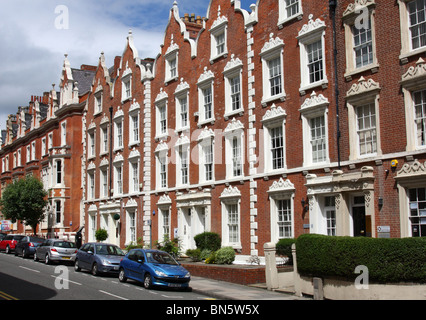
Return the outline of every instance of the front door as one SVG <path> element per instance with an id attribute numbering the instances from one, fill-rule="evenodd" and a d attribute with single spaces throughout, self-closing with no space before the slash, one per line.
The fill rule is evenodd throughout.
<path id="1" fill-rule="evenodd" d="M 190 208 L 183 208 L 182 211 L 182 229 L 181 233 L 182 241 L 182 248 L 184 253 L 188 249 L 193 249 L 192 242 L 194 242 L 193 240 L 192 227 L 192 209 Z"/>
<path id="2" fill-rule="evenodd" d="M 363 206 L 361 207 L 353 207 L 353 229 L 354 237 L 362 236 L 366 237 L 366 222 L 365 207 Z"/>

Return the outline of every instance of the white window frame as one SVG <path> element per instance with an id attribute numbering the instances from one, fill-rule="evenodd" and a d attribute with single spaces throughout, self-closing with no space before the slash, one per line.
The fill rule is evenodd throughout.
<path id="1" fill-rule="evenodd" d="M 293 183 L 289 180 L 285 180 L 282 178 L 279 179 L 281 180 L 273 182 L 271 186 L 267 192 L 269 196 L 270 201 L 270 219 L 271 223 L 270 226 L 271 242 L 277 243 L 279 239 L 284 238 L 293 238 L 295 233 L 294 231 L 295 225 L 295 212 L 294 208 L 295 188 Z M 290 226 L 290 234 L 286 237 L 280 237 L 279 230 L 279 223 L 280 223 L 278 215 L 279 214 L 277 202 L 281 200 L 286 200 L 290 202 L 290 213 L 291 217 Z"/>
<path id="2" fill-rule="evenodd" d="M 174 94 L 175 95 L 176 115 L 176 132 L 189 131 L 190 127 L 190 116 L 189 112 L 190 108 L 189 103 L 190 99 L 189 98 L 189 90 L 190 88 L 187 82 L 184 82 L 181 78 L 181 82 L 178 86 Z M 182 120 L 182 108 L 186 103 L 186 125 Z"/>
<path id="3" fill-rule="evenodd" d="M 61 146 L 66 146 L 67 142 L 66 139 L 67 141 L 67 134 L 66 129 L 67 125 L 67 121 L 65 121 L 61 123 Z"/>
<path id="4" fill-rule="evenodd" d="M 140 187 L 140 158 L 138 157 L 134 157 L 136 158 L 129 159 L 129 193 L 131 194 L 135 194 L 139 193 Z M 134 167 L 136 164 L 136 173 Z"/>
<path id="5" fill-rule="evenodd" d="M 346 66 L 345 77 L 347 81 L 351 81 L 354 75 L 370 70 L 373 73 L 378 72 L 379 65 L 377 57 L 376 40 L 375 13 L 375 1 L 369 1 L 363 6 L 357 4 L 357 2 L 348 6 L 343 15 L 343 23 L 345 31 Z M 372 55 L 372 60 L 370 63 L 360 67 L 357 67 L 356 63 L 356 59 L 354 39 L 354 28 L 356 28 L 356 22 L 359 17 L 365 10 L 368 10 L 368 22 L 370 29 L 372 40 L 371 39 Z M 364 27 L 367 21 L 361 20 L 360 26 Z"/>
<path id="6" fill-rule="evenodd" d="M 273 104 L 270 110 L 267 111 L 262 119 L 264 130 L 263 129 L 264 137 L 264 169 L 265 173 L 274 172 L 278 172 L 287 170 L 286 157 L 286 133 L 285 129 L 286 117 L 287 116 L 285 110 L 278 106 L 278 107 Z M 276 128 L 281 126 L 283 135 L 283 167 L 274 169 L 273 166 L 272 143 L 272 137 L 271 130 Z"/>
<path id="7" fill-rule="evenodd" d="M 157 147 L 155 151 L 156 173 L 156 190 L 164 190 L 168 188 L 168 168 L 169 160 L 170 160 L 168 155 L 169 153 L 169 149 L 166 143 L 165 142 L 161 142 Z M 164 164 L 164 168 L 162 167 Z"/>
<path id="8" fill-rule="evenodd" d="M 176 186 L 178 187 L 187 186 L 190 184 L 190 180 L 189 174 L 190 170 L 190 143 L 189 139 L 185 136 L 181 136 L 175 145 L 176 161 Z M 183 153 L 186 153 L 186 184 L 183 180 L 183 168 L 182 163 L 183 165 L 182 157 Z"/>
<path id="9" fill-rule="evenodd" d="M 171 206 L 168 204 L 159 204 L 158 207 L 158 239 L 164 239 L 164 238 L 167 233 L 170 239 L 171 236 Z"/>
<path id="10" fill-rule="evenodd" d="M 223 72 L 224 77 L 225 97 L 225 115 L 224 113 L 225 120 L 234 115 L 240 114 L 242 115 L 244 111 L 243 92 L 243 79 L 242 75 L 243 63 L 239 58 L 235 58 L 234 54 L 232 54 L 231 59 L 227 64 Z M 238 94 L 234 91 L 235 85 L 232 83 L 234 79 L 238 79 L 238 87 L 239 85 L 238 98 L 239 106 L 234 111 L 234 101 L 233 97 Z"/>
<path id="11" fill-rule="evenodd" d="M 36 141 L 33 141 L 31 144 L 31 161 L 37 160 L 36 159 Z"/>
<path id="12" fill-rule="evenodd" d="M 296 19 L 301 20 L 303 16 L 302 0 L 278 0 L 278 4 L 279 6 L 278 10 L 279 14 L 278 25 L 279 29 L 282 29 L 284 24 L 292 20 L 298 18 Z M 294 6 L 292 5 L 297 5 L 297 12 L 289 15 L 288 11 L 288 7 Z M 290 1 L 295 1 L 295 3 L 290 3 Z"/>
<path id="13" fill-rule="evenodd" d="M 417 63 L 415 67 L 411 68 L 403 75 L 401 80 L 402 90 L 404 97 L 405 111 L 407 144 L 406 151 L 426 150 L 426 145 L 418 145 L 417 134 L 416 114 L 415 107 L 414 93 L 417 92 L 426 90 L 426 84 L 425 86 L 426 76 L 426 72 L 424 72 L 426 64 L 424 60 L 420 58 Z"/>
<path id="14" fill-rule="evenodd" d="M 234 118 L 224 131 L 225 145 L 225 152 L 226 174 L 226 179 L 238 179 L 244 177 L 245 153 L 244 145 L 245 138 L 244 131 L 244 127 L 242 123 Z M 237 147 L 239 150 L 239 167 L 240 173 L 235 175 L 235 154 L 234 141 L 238 142 L 237 143 Z"/>
<path id="15" fill-rule="evenodd" d="M 156 124 L 156 129 L 155 127 L 156 132 L 155 136 L 156 140 L 167 138 L 169 133 L 168 132 L 168 96 L 166 92 L 165 93 L 161 87 L 160 92 L 160 93 L 159 93 L 155 101 Z M 164 107 L 164 120 L 162 117 L 162 110 Z"/>
<path id="16" fill-rule="evenodd" d="M 96 188 L 95 171 L 93 168 L 92 170 L 88 170 L 87 177 L 87 199 L 89 200 L 93 200 L 97 197 L 95 197 Z"/>
<path id="17" fill-rule="evenodd" d="M 123 71 L 121 81 L 122 88 L 121 102 L 123 103 L 127 101 L 132 99 L 132 71 L 129 67 L 127 61 L 126 65 L 126 69 Z"/>
<path id="18" fill-rule="evenodd" d="M 96 115 L 101 113 L 103 109 L 103 90 L 96 90 L 94 97 L 94 115 Z"/>
<path id="19" fill-rule="evenodd" d="M 113 120 L 114 128 L 114 150 L 112 151 L 116 152 L 120 150 L 123 150 L 124 146 L 124 113 L 120 108 L 116 113 Z"/>
<path id="20" fill-rule="evenodd" d="M 88 141 L 87 145 L 87 149 L 88 159 L 92 159 L 96 157 L 96 131 L 93 127 L 92 129 L 89 129 L 87 134 L 88 138 L 87 141 Z"/>
<path id="21" fill-rule="evenodd" d="M 400 15 L 401 44 L 401 48 L 400 59 L 402 64 L 408 63 L 408 58 L 422 53 L 426 52 L 426 46 L 421 47 L 414 50 L 412 46 L 412 41 L 410 27 L 410 20 L 409 15 L 408 4 L 414 0 L 398 0 Z"/>
<path id="22" fill-rule="evenodd" d="M 179 61 L 179 47 L 178 45 L 174 43 L 173 38 L 172 39 L 171 44 L 164 56 L 165 62 L 165 83 L 173 81 L 178 79 L 179 75 L 178 71 Z"/>
<path id="23" fill-rule="evenodd" d="M 330 163 L 329 152 L 329 144 L 328 121 L 328 112 L 329 100 L 322 95 L 323 94 L 317 95 L 314 91 L 311 95 L 311 97 L 306 99 L 300 110 L 302 122 L 303 142 L 303 152 L 304 158 L 303 167 L 318 166 L 323 166 Z M 325 131 L 325 159 L 320 162 L 314 162 L 312 148 L 311 137 L 312 139 L 311 128 L 311 120 L 322 116 L 324 117 Z"/>
<path id="24" fill-rule="evenodd" d="M 43 137 L 41 141 L 42 141 L 41 153 L 43 157 L 44 156 L 48 153 L 46 149 L 46 137 Z"/>
<path id="25" fill-rule="evenodd" d="M 136 244 L 137 240 L 137 208 L 128 208 L 126 211 L 126 244 L 132 244 L 130 243 Z"/>
<path id="26" fill-rule="evenodd" d="M 204 67 L 204 72 L 199 78 L 197 83 L 198 91 L 198 112 L 194 115 L 198 116 L 198 127 L 201 128 L 205 124 L 214 124 L 215 119 L 214 112 L 215 108 L 214 107 L 214 94 L 215 96 L 214 87 L 214 80 L 215 76 L 211 70 L 207 70 L 207 67 Z M 211 92 L 211 117 L 206 119 L 205 114 L 205 90 L 210 88 Z"/>
<path id="27" fill-rule="evenodd" d="M 231 186 L 224 189 L 220 197 L 221 204 L 222 222 L 222 247 L 229 246 L 237 250 L 242 249 L 241 236 L 241 193 L 239 189 Z M 234 206 L 237 210 L 237 216 L 234 222 L 237 226 L 237 232 L 238 232 L 236 241 L 230 241 L 230 231 L 229 227 L 230 223 L 229 219 L 230 211 L 229 213 L 230 206 Z"/>
<path id="28" fill-rule="evenodd" d="M 64 177 L 64 167 L 62 159 L 58 159 L 54 160 L 54 170 L 53 181 L 52 185 L 54 186 L 63 185 Z M 60 170 L 58 170 L 58 164 L 60 164 Z"/>
<path id="29" fill-rule="evenodd" d="M 100 198 L 106 198 L 108 197 L 109 183 L 109 179 L 108 168 L 105 168 L 101 167 L 100 172 L 100 182 L 99 180 L 100 186 Z"/>
<path id="30" fill-rule="evenodd" d="M 215 153 L 214 132 L 210 129 L 205 128 L 202 132 L 198 138 L 199 160 L 199 183 L 211 182 L 215 180 Z M 206 148 L 211 148 L 211 153 L 212 151 L 211 158 L 212 162 L 211 175 L 211 179 L 207 179 L 206 175 L 207 175 L 206 165 L 208 164 L 206 161 Z"/>
<path id="31" fill-rule="evenodd" d="M 227 45 L 228 37 L 227 33 L 228 29 L 228 21 L 227 17 L 221 16 L 220 5 L 218 11 L 218 18 L 213 22 L 212 27 L 209 31 L 210 33 L 211 44 L 210 63 L 215 63 L 213 62 L 221 57 L 226 57 L 228 53 L 228 47 Z M 223 35 L 223 49 L 221 53 L 218 50 L 219 45 L 218 40 Z"/>
<path id="32" fill-rule="evenodd" d="M 114 167 L 114 196 L 121 195 L 122 195 L 124 190 L 123 187 L 123 163 L 122 161 L 119 163 L 115 163 L 113 167 Z"/>
<path id="33" fill-rule="evenodd" d="M 100 139 L 100 155 L 108 154 L 109 150 L 109 138 L 110 140 L 109 133 L 109 125 L 107 124 L 101 124 L 100 130 L 101 132 L 99 139 Z M 105 139 L 106 136 L 106 141 Z"/>
<path id="34" fill-rule="evenodd" d="M 380 97 L 379 93 L 380 85 L 372 80 L 366 81 L 362 76 L 358 83 L 353 85 L 351 89 L 347 92 L 346 103 L 348 110 L 348 120 L 349 142 L 349 159 L 352 160 L 374 157 L 382 155 L 381 144 L 380 124 L 379 101 Z M 376 140 L 377 148 L 376 152 L 361 155 L 360 151 L 358 131 L 358 123 L 357 108 L 363 106 L 369 105 L 370 104 L 374 104 L 375 116 Z"/>
<path id="35" fill-rule="evenodd" d="M 141 126 L 140 121 L 140 113 L 139 108 L 135 110 L 129 111 L 129 147 L 140 144 L 140 131 Z M 135 117 L 137 119 L 136 128 L 135 125 Z"/>
<path id="36" fill-rule="evenodd" d="M 326 65 L 325 33 L 326 26 L 325 22 L 320 19 L 313 20 L 313 16 L 312 13 L 309 17 L 309 22 L 302 27 L 297 38 L 299 40 L 300 52 L 301 80 L 299 91 L 301 95 L 305 95 L 306 91 L 317 87 L 321 87 L 324 89 L 328 87 L 328 83 Z M 311 83 L 310 77 L 308 51 L 308 46 L 318 42 L 321 41 L 322 59 L 322 79 Z"/>
<path id="37" fill-rule="evenodd" d="M 283 102 L 286 98 L 286 94 L 284 86 L 284 60 L 283 56 L 284 52 L 284 41 L 278 37 L 274 38 L 274 34 L 271 32 L 269 41 L 265 43 L 262 49 L 260 54 L 262 61 L 262 85 L 263 91 L 262 102 L 261 102 L 264 107 L 270 102 L 279 99 Z M 279 77 L 280 79 L 280 92 L 278 93 L 272 94 L 271 79 L 270 66 L 271 62 L 276 60 L 279 59 L 279 67 L 278 69 L 280 73 Z"/>

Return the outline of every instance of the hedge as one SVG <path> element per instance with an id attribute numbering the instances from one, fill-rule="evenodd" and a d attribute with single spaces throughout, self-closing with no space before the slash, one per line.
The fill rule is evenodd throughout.
<path id="1" fill-rule="evenodd" d="M 285 256 L 288 257 L 288 262 L 287 260 L 286 265 L 293 265 L 293 259 L 292 250 L 291 248 L 292 244 L 296 242 L 296 240 L 292 238 L 285 238 L 279 240 L 276 245 L 276 251 L 277 255 L 281 256 Z"/>
<path id="2" fill-rule="evenodd" d="M 219 234 L 211 232 L 204 232 L 193 237 L 197 248 L 201 250 L 202 251 L 206 249 L 212 251 L 216 251 L 220 249 L 221 247 L 221 239 Z"/>
<path id="3" fill-rule="evenodd" d="M 426 238 L 409 238 L 393 239 L 328 236 L 309 234 L 299 236 L 296 240 L 296 247 L 297 265 L 299 273 L 304 276 L 327 277 L 343 277 L 349 280 L 355 279 L 359 275 L 354 272 L 357 265 L 363 265 L 367 267 L 370 281 L 381 283 L 415 282 L 420 283 L 426 283 Z"/>

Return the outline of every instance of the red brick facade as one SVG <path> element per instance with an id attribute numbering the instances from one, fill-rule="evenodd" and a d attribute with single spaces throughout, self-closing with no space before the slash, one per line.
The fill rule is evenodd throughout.
<path id="1" fill-rule="evenodd" d="M 426 137 L 425 126 L 426 84 L 424 35 L 417 38 L 407 15 L 425 10 L 416 6 L 422 1 L 349 0 L 335 1 L 310 1 L 261 0 L 248 12 L 240 7 L 240 1 L 211 0 L 206 18 L 180 14 L 177 4 L 172 7 L 160 54 L 152 60 L 141 60 L 129 34 L 123 55 L 116 58 L 110 70 L 101 55 L 84 108 L 75 123 L 83 121 L 80 139 L 74 139 L 77 162 L 83 158 L 82 168 L 73 172 L 73 187 L 84 196 L 73 204 L 81 206 L 81 226 L 85 225 L 85 241 L 94 240 L 94 232 L 100 227 L 108 229 L 109 242 L 124 246 L 141 238 L 146 245 L 162 240 L 166 234 L 180 239 L 183 250 L 194 247 L 193 237 L 204 230 L 221 234 L 223 246 L 233 246 L 242 261 L 252 254 L 262 256 L 264 243 L 308 233 L 355 236 L 390 237 L 424 236 L 426 226 L 417 216 L 425 215 L 426 157 Z M 13 154 L 9 146 L 3 146 L 1 158 Z M 3 171 L 2 182 L 7 182 L 8 174 Z"/>

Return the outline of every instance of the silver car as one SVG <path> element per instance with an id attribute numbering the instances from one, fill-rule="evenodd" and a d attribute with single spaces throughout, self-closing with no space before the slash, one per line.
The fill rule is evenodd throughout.
<path id="1" fill-rule="evenodd" d="M 36 250 L 34 256 L 34 261 L 43 260 L 46 264 L 50 264 L 53 261 L 74 261 L 78 250 L 75 243 L 68 241 L 56 239 L 48 239 L 41 244 Z"/>

